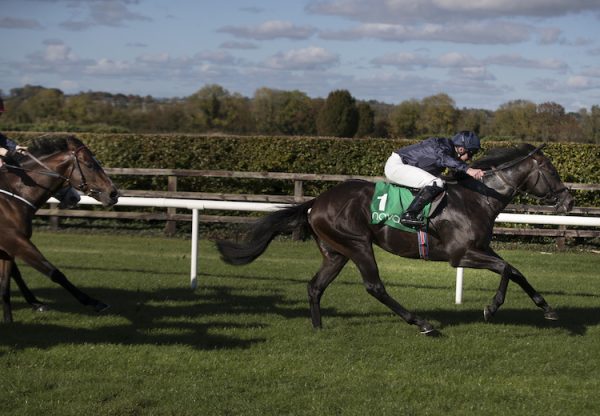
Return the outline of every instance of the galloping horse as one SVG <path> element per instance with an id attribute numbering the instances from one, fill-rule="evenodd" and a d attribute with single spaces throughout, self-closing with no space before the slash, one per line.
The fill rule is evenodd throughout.
<path id="1" fill-rule="evenodd" d="M 12 313 L 10 301 L 10 278 L 15 258 L 19 258 L 66 289 L 81 303 L 98 311 L 107 309 L 108 305 L 85 294 L 68 281 L 65 275 L 45 258 L 30 240 L 32 233 L 32 219 L 35 211 L 63 186 L 70 186 L 94 198 L 107 207 L 116 204 L 119 195 L 117 190 L 89 149 L 77 138 L 70 136 L 34 140 L 28 151 L 33 157 L 24 156 L 20 158 L 20 166 L 10 166 L 7 171 L 0 174 L 0 253 L 0 295 L 3 301 L 4 322 L 12 322 Z"/>
<path id="2" fill-rule="evenodd" d="M 491 150 L 489 155 L 473 163 L 473 167 L 487 170 L 486 175 L 481 182 L 468 178 L 448 184 L 445 199 L 430 218 L 428 229 L 429 237 L 429 260 L 447 261 L 454 267 L 487 269 L 500 275 L 500 284 L 491 304 L 484 309 L 484 317 L 488 321 L 503 303 L 509 280 L 517 283 L 543 311 L 546 319 L 557 320 L 558 315 L 518 270 L 501 258 L 490 246 L 495 218 L 518 193 L 527 193 L 554 205 L 557 213 L 571 210 L 574 201 L 549 159 L 539 149 L 525 143 L 517 148 Z M 367 292 L 403 318 L 407 323 L 417 325 L 423 334 L 434 335 L 438 333 L 429 322 L 407 310 L 388 294 L 380 278 L 372 244 L 376 244 L 388 252 L 404 257 L 419 258 L 415 234 L 396 229 L 385 225 L 371 224 L 370 205 L 375 185 L 369 182 L 352 180 L 337 185 L 308 202 L 277 211 L 258 220 L 249 230 L 249 238 L 243 243 L 219 241 L 217 246 L 225 262 L 236 265 L 248 264 L 261 255 L 276 235 L 301 228 L 313 235 L 322 254 L 322 265 L 307 286 L 312 322 L 315 328 L 321 328 L 320 299 L 325 289 L 336 278 L 349 259 L 355 263 L 362 277 Z"/>

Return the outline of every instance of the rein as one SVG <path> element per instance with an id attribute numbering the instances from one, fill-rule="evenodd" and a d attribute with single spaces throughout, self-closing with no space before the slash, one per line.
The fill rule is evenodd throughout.
<path id="1" fill-rule="evenodd" d="M 533 155 L 538 152 L 546 146 L 546 144 L 542 144 L 531 151 L 526 155 L 520 158 L 513 161 L 506 162 L 502 164 L 497 167 L 492 168 L 485 171 L 484 175 L 490 175 L 499 171 L 501 171 L 514 166 L 529 158 Z"/>
<path id="2" fill-rule="evenodd" d="M 34 211 L 37 210 L 37 207 L 30 202 L 24 198 L 12 192 L 7 191 L 3 189 L 0 189 L 0 193 L 7 195 L 16 199 L 24 203 L 33 209 Z"/>

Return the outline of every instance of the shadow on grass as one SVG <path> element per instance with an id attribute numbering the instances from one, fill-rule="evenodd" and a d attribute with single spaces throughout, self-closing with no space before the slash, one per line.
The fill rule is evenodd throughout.
<path id="1" fill-rule="evenodd" d="M 226 274 L 202 276 L 212 282 L 194 292 L 186 288 L 161 288 L 154 290 L 133 290 L 98 287 L 85 287 L 85 292 L 114 305 L 107 313 L 100 315 L 108 318 L 99 324 L 82 325 L 56 324 L 58 320 L 91 319 L 97 314 L 80 304 L 60 287 L 43 288 L 35 290 L 37 296 L 48 304 L 51 310 L 72 315 L 76 317 L 58 317 L 54 320 L 51 312 L 41 318 L 19 320 L 23 310 L 28 308 L 20 296 L 15 293 L 13 304 L 16 322 L 12 324 L 0 324 L 0 344 L 14 349 L 35 348 L 49 348 L 56 345 L 102 343 L 128 345 L 188 345 L 198 349 L 243 349 L 268 341 L 261 329 L 270 327 L 277 318 L 292 319 L 301 318 L 306 320 L 306 325 L 310 328 L 310 314 L 306 297 L 291 298 L 284 289 L 271 286 L 254 287 L 251 281 L 277 280 L 284 284 L 306 284 L 307 280 L 292 278 L 275 278 Z M 600 308 L 588 307 L 564 307 L 557 310 L 561 319 L 555 322 L 543 319 L 542 311 L 533 306 L 526 309 L 501 308 L 494 319 L 495 323 L 542 328 L 560 328 L 572 335 L 585 335 L 588 327 L 600 324 Z M 426 319 L 439 322 L 438 328 L 442 330 L 449 327 L 483 322 L 482 309 L 458 309 L 454 307 L 414 311 Z M 406 324 L 390 312 L 346 312 L 330 307 L 322 307 L 322 315 L 325 322 L 331 318 L 347 319 L 349 328 L 397 319 L 399 325 Z M 244 279 L 249 283 L 243 287 L 237 286 L 214 285 L 215 280 L 224 278 Z M 396 283 L 388 286 L 409 287 L 423 289 L 452 289 L 452 286 L 434 286 Z M 361 282 L 342 281 L 337 283 L 363 286 Z M 365 293 L 365 302 L 378 302 Z"/>

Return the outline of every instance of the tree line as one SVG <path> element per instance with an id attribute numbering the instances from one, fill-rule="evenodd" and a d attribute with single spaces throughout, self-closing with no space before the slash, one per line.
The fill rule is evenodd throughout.
<path id="1" fill-rule="evenodd" d="M 89 91 L 71 95 L 65 94 L 59 89 L 28 85 L 10 90 L 8 94 L 0 93 L 8 110 L 0 120 L 0 128 L 7 130 L 120 132 L 143 133 L 152 132 L 219 133 L 250 135 L 269 135 L 402 138 L 418 138 L 428 136 L 449 136 L 460 130 L 473 130 L 483 137 L 493 137 L 497 139 L 589 142 L 600 144 L 600 105 L 574 112 L 566 112 L 563 106 L 553 101 L 537 104 L 527 100 L 514 100 L 503 104 L 495 110 L 467 108 L 459 109 L 449 95 L 442 93 L 419 99 L 409 99 L 396 104 L 357 100 L 346 90 L 334 90 L 325 98 L 312 98 L 299 90 L 287 91 L 260 87 L 251 98 L 230 92 L 221 86 L 213 84 L 205 86 L 190 96 L 179 98 L 162 98 Z"/>

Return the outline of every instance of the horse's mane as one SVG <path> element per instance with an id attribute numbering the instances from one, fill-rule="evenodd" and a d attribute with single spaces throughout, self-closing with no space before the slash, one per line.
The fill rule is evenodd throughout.
<path id="1" fill-rule="evenodd" d="M 502 148 L 498 148 L 492 149 L 482 158 L 473 162 L 470 166 L 474 168 L 486 170 L 514 160 L 527 155 L 536 148 L 532 144 L 523 143 L 516 147 Z"/>
<path id="2" fill-rule="evenodd" d="M 59 152 L 66 152 L 69 148 L 69 144 L 74 142 L 76 146 L 81 145 L 81 142 L 75 137 L 71 135 L 61 135 L 59 136 L 41 137 L 33 139 L 28 146 L 28 152 L 37 157 L 48 155 Z M 19 155 L 15 155 L 15 157 L 20 163 L 28 160 L 27 156 Z"/>

